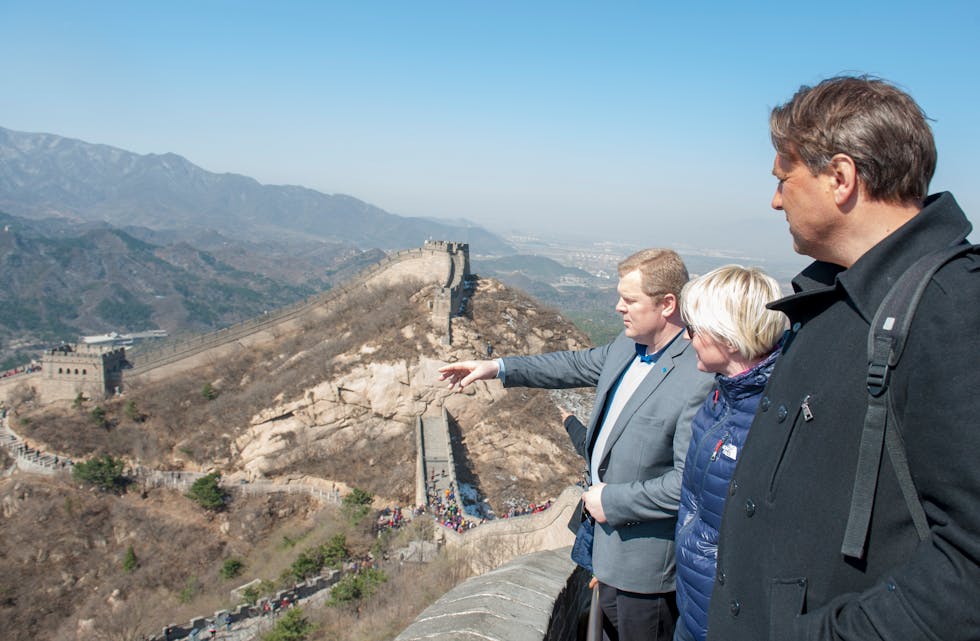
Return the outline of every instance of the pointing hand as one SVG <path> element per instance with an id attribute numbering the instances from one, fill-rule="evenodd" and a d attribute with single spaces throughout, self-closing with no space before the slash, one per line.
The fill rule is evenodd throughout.
<path id="1" fill-rule="evenodd" d="M 460 390 L 476 380 L 489 380 L 497 377 L 499 370 L 498 364 L 494 361 L 463 361 L 444 366 L 438 369 L 440 376 L 438 380 L 443 381 L 449 381 L 449 389 L 452 389 L 458 385 Z"/>

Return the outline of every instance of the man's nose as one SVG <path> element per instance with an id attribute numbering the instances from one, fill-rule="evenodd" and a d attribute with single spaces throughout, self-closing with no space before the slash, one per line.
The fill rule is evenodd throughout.
<path id="1" fill-rule="evenodd" d="M 772 198 L 771 203 L 771 207 L 776 210 L 782 210 L 782 200 L 781 189 L 777 187 Z"/>

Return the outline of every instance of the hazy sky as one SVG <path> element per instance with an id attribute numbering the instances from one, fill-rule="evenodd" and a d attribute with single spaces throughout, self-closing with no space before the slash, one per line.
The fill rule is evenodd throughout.
<path id="1" fill-rule="evenodd" d="M 771 107 L 788 99 L 798 87 L 844 71 L 877 74 L 907 88 L 932 118 L 941 158 L 931 191 L 950 189 L 974 221 L 980 221 L 978 94 L 980 90 L 980 1 L 759 2 L 401 2 L 91 1 L 0 0 L 0 126 L 22 131 L 47 132 L 142 153 L 173 152 L 210 171 L 242 173 L 268 184 L 298 184 L 329 193 L 349 194 L 400 215 L 469 219 L 492 230 L 567 233 L 661 245 L 682 243 L 790 251 L 783 216 L 767 206 L 774 187 L 766 118 Z"/>

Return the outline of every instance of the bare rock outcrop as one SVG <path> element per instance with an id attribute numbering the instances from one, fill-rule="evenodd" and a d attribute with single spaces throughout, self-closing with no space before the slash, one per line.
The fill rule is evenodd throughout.
<path id="1" fill-rule="evenodd" d="M 476 382 L 461 392 L 450 390 L 438 380 L 438 368 L 448 362 L 486 357 L 486 343 L 492 343 L 496 355 L 585 347 L 584 337 L 552 310 L 540 310 L 534 302 L 494 281 L 482 281 L 473 298 L 474 315 L 453 318 L 453 345 L 444 345 L 434 329 L 417 323 L 400 328 L 401 338 L 427 346 L 428 353 L 388 361 L 381 340 L 365 343 L 355 351 L 345 353 L 339 373 L 257 412 L 233 443 L 234 457 L 248 479 L 268 478 L 297 473 L 340 479 L 339 460 L 377 468 L 376 472 L 392 474 L 393 455 L 400 469 L 414 462 L 415 417 L 439 414 L 445 405 L 458 432 L 455 445 L 463 482 L 473 483 L 497 510 L 505 509 L 507 500 L 531 502 L 548 500 L 580 477 L 582 464 L 566 439 L 555 397 L 542 390 L 506 389 L 497 381 Z M 405 483 L 398 487 L 388 486 L 392 498 L 412 496 L 412 484 Z M 389 453 L 373 457 L 373 451 Z"/>

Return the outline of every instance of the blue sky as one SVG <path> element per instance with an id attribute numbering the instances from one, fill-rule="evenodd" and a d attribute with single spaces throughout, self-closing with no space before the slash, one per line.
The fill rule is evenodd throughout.
<path id="1" fill-rule="evenodd" d="M 978 98 L 980 71 L 980 2 L 856 2 L 852 3 L 720 2 L 258 2 L 215 0 L 152 2 L 63 2 L 0 0 L 0 126 L 22 131 L 47 132 L 144 153 L 175 152 L 209 171 L 242 173 L 268 184 L 298 184 L 329 193 L 349 194 L 400 215 L 466 218 L 501 233 L 513 230 L 634 241 L 639 245 L 680 245 L 741 249 L 757 255 L 791 253 L 783 217 L 768 207 L 774 183 L 766 120 L 771 107 L 788 99 L 798 87 L 843 72 L 879 74 L 907 89 L 932 117 L 941 159 L 932 191 L 950 189 L 975 221 L 980 208 Z"/>

